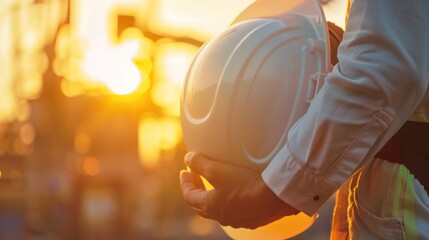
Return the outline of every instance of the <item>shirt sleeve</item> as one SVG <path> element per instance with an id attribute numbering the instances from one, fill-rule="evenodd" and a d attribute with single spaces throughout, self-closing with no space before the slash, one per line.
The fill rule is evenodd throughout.
<path id="1" fill-rule="evenodd" d="M 327 76 L 324 85 L 314 99 L 305 115 L 295 123 L 289 131 L 287 144 L 283 147 L 263 172 L 262 176 L 267 185 L 282 199 L 287 203 L 308 215 L 313 215 L 334 192 L 360 167 L 371 158 L 405 122 L 422 100 L 428 87 L 429 59 L 429 13 L 429 1 L 423 0 L 402 1 L 398 0 L 355 0 L 352 4 L 346 30 L 338 50 L 339 62 Z"/>

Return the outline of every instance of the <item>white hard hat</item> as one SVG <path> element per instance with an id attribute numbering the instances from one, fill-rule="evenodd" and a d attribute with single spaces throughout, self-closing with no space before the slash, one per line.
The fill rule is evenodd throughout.
<path id="1" fill-rule="evenodd" d="M 311 101 L 322 85 L 325 74 L 330 70 L 330 54 L 327 24 L 318 0 L 259 0 L 243 11 L 228 29 L 204 45 L 194 59 L 182 88 L 181 99 L 181 122 L 185 143 L 189 151 L 201 152 L 210 158 L 262 171 L 285 143 L 289 128 L 306 112 Z M 309 217 L 301 213 L 294 216 L 285 217 L 268 225 L 253 230 L 222 227 L 232 239 L 285 239 L 295 236 L 311 226 L 317 215 Z"/>
<path id="2" fill-rule="evenodd" d="M 330 55 L 326 24 L 322 10 L 317 0 L 291 1 L 266 0 L 256 2 L 243 12 L 228 29 L 204 45 L 194 59 L 182 88 L 181 103 L 181 121 L 184 138 L 188 150 L 201 152 L 211 158 L 262 170 L 286 142 L 286 136 L 291 125 L 306 112 L 310 101 L 322 84 L 324 73 L 328 72 Z"/>

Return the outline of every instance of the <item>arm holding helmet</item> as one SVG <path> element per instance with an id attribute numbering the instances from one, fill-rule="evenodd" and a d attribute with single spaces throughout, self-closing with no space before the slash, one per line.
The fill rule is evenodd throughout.
<path id="1" fill-rule="evenodd" d="M 426 1 L 414 1 L 415 5 L 402 3 L 396 0 L 386 5 L 383 0 L 355 0 L 351 8 L 345 35 L 338 51 L 339 63 L 325 79 L 325 83 L 313 100 L 308 111 L 289 131 L 287 143 L 270 163 L 261 175 L 248 169 L 239 167 L 231 173 L 229 169 L 234 166 L 219 164 L 214 160 L 206 159 L 202 155 L 191 153 L 187 164 L 192 171 L 205 177 L 216 185 L 217 191 L 205 190 L 199 177 L 195 173 L 181 172 L 182 190 L 188 203 L 202 216 L 218 220 L 223 225 L 252 228 L 262 225 L 276 219 L 276 217 L 294 214 L 296 209 L 312 216 L 323 204 L 355 171 L 372 158 L 375 154 L 403 124 L 422 100 L 428 87 L 429 61 L 429 36 L 426 30 L 429 21 L 424 10 L 429 8 Z M 404 8 L 414 13 L 403 17 Z M 419 38 L 415 38 L 416 34 L 424 34 Z M 245 214 L 242 218 L 238 214 Z"/>

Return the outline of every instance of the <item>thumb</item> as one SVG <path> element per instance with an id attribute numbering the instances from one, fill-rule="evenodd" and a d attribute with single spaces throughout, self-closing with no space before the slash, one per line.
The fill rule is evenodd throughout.
<path id="1" fill-rule="evenodd" d="M 228 177 L 233 173 L 236 166 L 219 161 L 208 158 L 202 154 L 197 152 L 190 152 L 185 155 L 185 163 L 190 170 L 195 173 L 202 176 L 208 180 L 214 187 L 229 183 L 228 182 Z"/>

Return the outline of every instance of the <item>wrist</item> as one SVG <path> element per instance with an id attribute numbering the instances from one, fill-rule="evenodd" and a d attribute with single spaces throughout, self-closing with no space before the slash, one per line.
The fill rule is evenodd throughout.
<path id="1" fill-rule="evenodd" d="M 279 209 L 279 212 L 283 212 L 285 216 L 288 215 L 295 215 L 299 213 L 300 211 L 296 209 L 287 203 L 285 202 L 275 194 L 265 182 L 262 177 L 263 176 L 259 176 L 259 186 L 258 188 L 262 196 L 266 196 L 266 200 L 267 204 L 271 204 L 270 205 Z"/>

